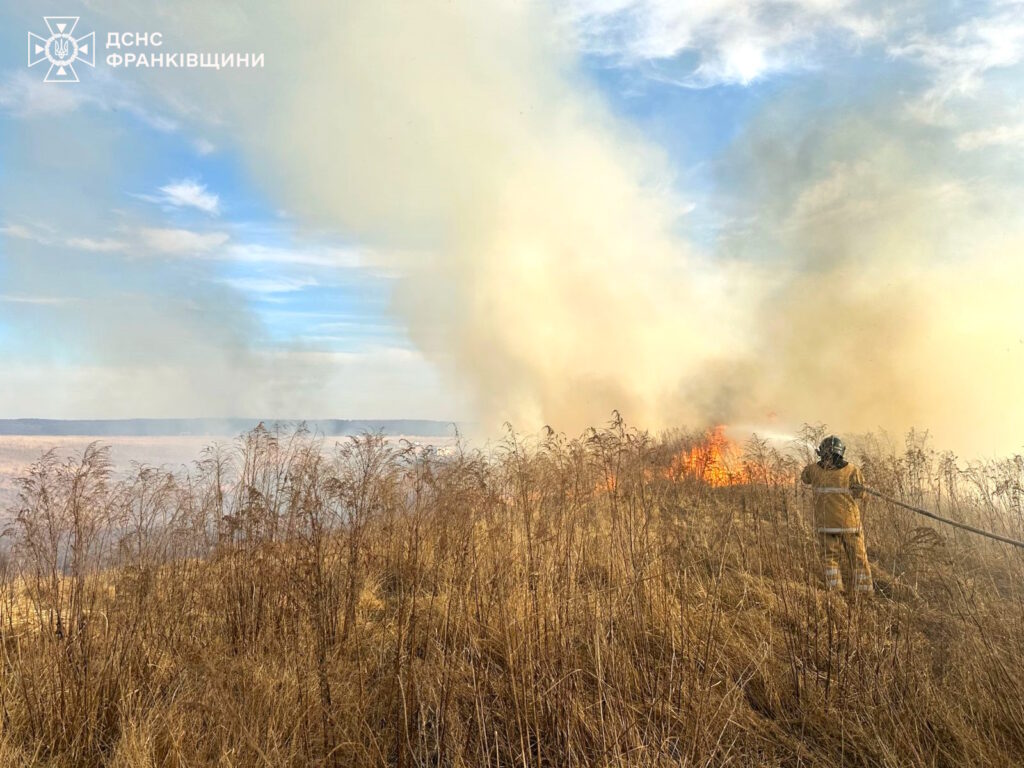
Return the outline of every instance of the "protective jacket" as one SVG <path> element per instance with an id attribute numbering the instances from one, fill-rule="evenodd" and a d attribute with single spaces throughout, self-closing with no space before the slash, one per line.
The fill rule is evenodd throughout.
<path id="1" fill-rule="evenodd" d="M 819 533 L 837 534 L 858 532 L 861 528 L 860 514 L 856 499 L 863 497 L 863 491 L 858 488 L 854 490 L 850 486 L 862 486 L 864 482 L 860 470 L 852 464 L 846 463 L 841 468 L 821 462 L 806 466 L 801 475 L 802 482 L 811 486 L 814 494 L 814 526 Z"/>

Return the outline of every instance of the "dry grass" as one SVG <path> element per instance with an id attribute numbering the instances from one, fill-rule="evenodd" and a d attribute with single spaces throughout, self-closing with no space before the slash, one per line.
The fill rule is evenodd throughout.
<path id="1" fill-rule="evenodd" d="M 179 466 L 190 462 L 209 444 L 216 441 L 231 443 L 231 436 L 216 437 L 182 436 L 118 436 L 104 439 L 104 445 L 108 446 L 110 458 L 115 467 L 115 472 L 130 469 L 133 462 L 155 465 Z M 4 508 L 17 500 L 16 483 L 27 467 L 46 451 L 54 449 L 61 455 L 81 454 L 96 438 L 84 436 L 21 436 L 1 435 L 0 440 L 0 505 Z"/>
<path id="2" fill-rule="evenodd" d="M 862 603 L 822 592 L 803 491 L 788 478 L 798 461 L 753 441 L 746 450 L 748 484 L 718 489 L 668 476 L 675 455 L 695 439 L 682 433 L 653 439 L 616 421 L 575 441 L 551 434 L 526 443 L 512 435 L 495 451 L 441 457 L 366 436 L 329 450 L 308 434 L 254 431 L 228 452 L 207 452 L 187 475 L 142 469 L 130 480 L 112 481 L 106 451 L 93 447 L 74 463 L 45 455 L 22 480 L 0 604 L 0 764 L 57 766 L 565 765 L 1000 766 L 1024 764 L 1024 585 L 1021 553 L 872 504 L 866 512 L 869 548 L 883 594 Z M 867 440 L 859 457 L 871 484 L 952 515 L 1021 536 L 1021 461 L 964 468 L 911 438 L 898 452 Z"/>

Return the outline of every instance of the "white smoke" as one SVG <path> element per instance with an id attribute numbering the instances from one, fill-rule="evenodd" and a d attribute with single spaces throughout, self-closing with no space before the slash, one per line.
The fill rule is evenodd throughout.
<path id="1" fill-rule="evenodd" d="M 644 427 L 715 420 L 776 427 L 823 420 L 839 431 L 928 427 L 953 446 L 987 451 L 1016 448 L 1024 435 L 1024 411 L 1012 403 L 1024 366 L 1020 334 L 1024 319 L 1014 286 L 1021 284 L 1019 216 L 977 181 L 936 170 L 913 122 L 893 102 L 898 86 L 867 107 L 888 115 L 876 122 L 837 115 L 779 137 L 771 112 L 756 120 L 729 160 L 744 186 L 745 223 L 725 238 L 720 252 L 711 257 L 690 246 L 680 221 L 683 207 L 663 154 L 611 114 L 579 69 L 561 19 L 543 5 L 493 1 L 469 3 L 316 3 L 260 9 L 184 4 L 195 13 L 189 30 L 208 45 L 248 44 L 266 49 L 267 70 L 191 81 L 187 96 L 245 147 L 252 171 L 310 224 L 329 225 L 361 238 L 405 276 L 395 306 L 420 349 L 473 401 L 479 421 L 493 427 L 506 418 L 527 429 L 545 423 L 571 430 L 605 419 L 614 407 Z"/>

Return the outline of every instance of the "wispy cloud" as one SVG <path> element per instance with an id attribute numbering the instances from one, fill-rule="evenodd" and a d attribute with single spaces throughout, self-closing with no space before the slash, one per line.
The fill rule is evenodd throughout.
<path id="1" fill-rule="evenodd" d="M 1019 0 L 995 0 L 948 7 L 945 12 L 923 15 L 915 2 L 889 7 L 867 0 L 765 0 L 756 4 L 742 0 L 571 0 L 566 13 L 567 25 L 583 51 L 606 58 L 624 67 L 640 67 L 652 77 L 691 87 L 749 83 L 777 73 L 819 66 L 834 57 L 838 45 L 854 50 L 873 40 L 884 44 L 890 56 L 915 62 L 936 73 L 931 87 L 916 109 L 923 114 L 950 98 L 975 91 L 987 70 L 1012 66 L 1024 60 L 1024 21 Z"/>
<path id="2" fill-rule="evenodd" d="M 53 227 L 40 224 L 32 227 L 21 224 L 8 224 L 0 227 L 0 234 L 49 246 L 64 247 L 96 253 L 109 253 L 125 251 L 129 246 L 128 242 L 110 237 L 96 238 L 85 236 L 62 237 L 58 235 Z"/>
<path id="3" fill-rule="evenodd" d="M 7 224 L 0 228 L 0 234 L 20 239 L 33 240 L 40 240 L 39 236 L 28 228 L 22 225 L 16 224 Z"/>
<path id="4" fill-rule="evenodd" d="M 250 243 L 236 243 L 225 249 L 224 257 L 239 262 L 259 264 L 283 264 L 345 268 L 358 268 L 366 265 L 367 261 L 365 253 L 355 248 L 343 248 L 328 246 L 311 246 L 291 248 L 272 246 Z"/>
<path id="5" fill-rule="evenodd" d="M 166 229 L 149 228 L 140 230 L 140 236 L 143 244 L 153 250 L 164 253 L 183 254 L 206 254 L 222 246 L 229 241 L 229 236 L 222 232 L 200 233 L 183 229 Z"/>
<path id="6" fill-rule="evenodd" d="M 1019 8 L 1011 12 L 1005 11 L 988 17 L 974 18 L 946 32 L 936 35 L 915 34 L 902 45 L 891 46 L 890 53 L 915 60 L 939 72 L 942 84 L 950 94 L 968 92 L 981 84 L 980 76 L 990 69 L 1011 66 L 1020 62 L 1024 56 L 1024 20 L 1020 18 Z"/>
<path id="7" fill-rule="evenodd" d="M 289 246 L 279 246 L 250 242 L 234 242 L 226 231 L 205 232 L 173 227 L 142 227 L 130 235 L 118 231 L 117 236 L 106 235 L 61 237 L 52 227 L 41 224 L 6 223 L 0 226 L 0 234 L 52 246 L 60 246 L 96 253 L 116 253 L 134 250 L 198 257 L 249 265 L 359 270 L 383 278 L 394 277 L 397 273 L 393 267 L 384 267 L 378 254 L 362 248 L 317 244 Z M 277 292 L 270 290 L 271 283 L 253 281 L 246 288 L 253 291 Z M 315 283 L 311 282 L 293 286 L 292 291 Z"/>
<path id="8" fill-rule="evenodd" d="M 85 237 L 76 237 L 67 239 L 66 244 L 70 247 L 86 251 L 103 253 L 106 252 L 117 252 L 126 250 L 129 246 L 126 242 L 110 238 L 96 239 Z"/>
<path id="9" fill-rule="evenodd" d="M 28 118 L 68 113 L 91 101 L 90 97 L 84 89 L 74 88 L 56 88 L 25 71 L 19 70 L 11 73 L 0 84 L 0 107 L 16 117 Z"/>
<path id="10" fill-rule="evenodd" d="M 0 294 L 0 303 L 24 304 L 37 305 L 60 305 L 70 303 L 76 299 L 68 297 L 45 296 L 39 295 L 10 295 Z"/>
<path id="11" fill-rule="evenodd" d="M 911 61 L 932 72 L 932 84 L 910 107 L 913 115 L 927 123 L 939 123 L 945 120 L 944 107 L 951 99 L 974 96 L 983 88 L 986 76 L 989 71 L 1013 67 L 1024 62 L 1024 22 L 1019 3 L 997 3 L 993 6 L 980 6 L 974 16 L 937 33 L 915 33 L 908 35 L 904 41 L 889 47 L 890 55 Z"/>
<path id="12" fill-rule="evenodd" d="M 291 293 L 299 291 L 305 288 L 318 285 L 318 281 L 312 278 L 304 277 L 251 277 L 228 278 L 220 281 L 244 293 L 274 295 L 272 294 Z"/>
<path id="13" fill-rule="evenodd" d="M 150 127 L 165 133 L 175 132 L 179 127 L 178 122 L 152 107 L 130 82 L 113 76 L 100 70 L 90 73 L 91 77 L 72 87 L 52 87 L 34 74 L 21 69 L 9 73 L 0 82 L 0 108 L 17 118 L 29 119 L 68 114 L 87 106 L 104 111 L 129 114 Z"/>
<path id="14" fill-rule="evenodd" d="M 964 132 L 957 138 L 956 143 L 959 149 L 968 151 L 994 147 L 1007 147 L 1024 149 L 1024 123 L 1018 123 Z"/>
<path id="15" fill-rule="evenodd" d="M 691 88 L 723 84 L 747 84 L 773 73 L 807 67 L 813 58 L 812 51 L 826 36 L 838 33 L 854 42 L 879 36 L 882 31 L 881 22 L 859 9 L 853 0 L 770 0 L 760 3 L 731 0 L 684 2 L 673 0 L 571 0 L 567 21 L 583 50 L 629 66 L 667 61 L 687 53 L 693 62 L 674 78 L 665 78 Z"/>
<path id="16" fill-rule="evenodd" d="M 184 180 L 169 184 L 160 188 L 166 203 L 176 207 L 192 207 L 210 214 L 218 214 L 220 205 L 219 196 L 213 193 L 208 192 L 206 186 L 190 180 Z"/>
<path id="17" fill-rule="evenodd" d="M 193 208 L 214 216 L 218 215 L 220 211 L 220 199 L 218 195 L 208 191 L 207 187 L 195 180 L 185 179 L 171 182 L 159 188 L 157 194 L 153 195 L 145 194 L 136 196 L 141 199 L 170 208 Z"/>

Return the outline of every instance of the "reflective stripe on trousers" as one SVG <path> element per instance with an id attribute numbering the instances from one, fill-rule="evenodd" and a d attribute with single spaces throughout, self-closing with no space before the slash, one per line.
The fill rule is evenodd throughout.
<path id="1" fill-rule="evenodd" d="M 841 529 L 835 533 L 830 529 L 823 529 L 818 533 L 821 544 L 826 588 L 833 589 L 841 587 L 843 583 L 841 569 L 847 577 L 847 589 L 851 592 L 874 592 L 870 569 L 861 529 Z"/>

